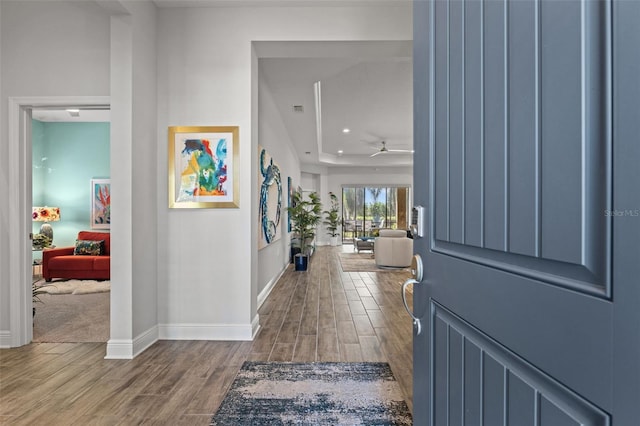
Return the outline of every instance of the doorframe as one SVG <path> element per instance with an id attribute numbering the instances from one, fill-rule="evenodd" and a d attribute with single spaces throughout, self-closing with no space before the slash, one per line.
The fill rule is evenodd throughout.
<path id="1" fill-rule="evenodd" d="M 10 333 L 10 346 L 15 347 L 25 345 L 31 342 L 33 337 L 33 325 L 31 287 L 24 284 L 32 280 L 32 265 L 29 235 L 32 229 L 30 214 L 32 202 L 32 162 L 31 113 L 34 108 L 44 108 L 73 106 L 78 107 L 101 107 L 110 108 L 110 96 L 49 96 L 47 97 L 9 97 L 8 104 L 9 201 L 9 223 L 13 225 L 9 227 L 9 245 L 12 249 L 9 254 Z"/>

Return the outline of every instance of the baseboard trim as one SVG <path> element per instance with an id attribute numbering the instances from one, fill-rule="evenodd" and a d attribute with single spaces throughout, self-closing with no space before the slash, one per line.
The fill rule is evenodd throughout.
<path id="1" fill-rule="evenodd" d="M 290 264 L 291 263 L 287 263 L 277 276 L 276 276 L 271 280 L 268 283 L 265 287 L 259 294 L 257 298 L 257 305 L 258 309 L 260 308 L 273 289 L 276 284 L 286 271 Z"/>
<path id="2" fill-rule="evenodd" d="M 225 340 L 236 341 L 252 341 L 254 330 L 257 326 L 256 319 L 250 324 L 160 324 L 158 327 L 159 340 L 204 340 L 221 341 Z"/>
<path id="3" fill-rule="evenodd" d="M 137 336 L 133 341 L 133 351 L 134 357 L 138 355 L 159 340 L 159 335 L 158 326 L 154 324 L 154 326 L 142 333 Z"/>
<path id="4" fill-rule="evenodd" d="M 12 340 L 11 331 L 9 330 L 0 330 L 0 348 L 4 348 L 3 349 L 12 347 Z"/>
<path id="5" fill-rule="evenodd" d="M 107 342 L 105 359 L 133 359 L 133 340 L 125 339 L 111 339 Z"/>
<path id="6" fill-rule="evenodd" d="M 107 349 L 105 359 L 133 359 L 149 347 L 154 343 L 159 340 L 158 335 L 158 326 L 154 326 L 140 334 L 132 340 L 124 339 L 110 339 L 107 343 Z"/>
<path id="7" fill-rule="evenodd" d="M 250 340 L 253 340 L 259 331 L 260 329 L 259 316 L 257 313 L 252 322 L 252 339 Z"/>

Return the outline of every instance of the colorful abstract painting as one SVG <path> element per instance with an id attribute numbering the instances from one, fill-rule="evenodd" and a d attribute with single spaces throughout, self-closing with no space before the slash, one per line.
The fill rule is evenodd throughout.
<path id="1" fill-rule="evenodd" d="M 91 179 L 91 195 L 90 218 L 90 227 L 93 229 L 110 229 L 110 206 L 111 202 L 110 197 L 110 179 Z"/>
<path id="2" fill-rule="evenodd" d="M 258 249 L 261 249 L 280 239 L 282 231 L 280 226 L 281 222 L 282 202 L 282 185 L 280 169 L 263 147 L 258 146 L 259 164 L 259 169 L 258 182 L 260 190 L 259 195 L 259 234 Z"/>
<path id="3" fill-rule="evenodd" d="M 220 207 L 238 207 L 238 183 L 236 165 L 238 150 L 238 127 L 171 127 L 169 131 L 170 135 L 169 139 L 170 181 L 169 207 L 205 208 Z"/>

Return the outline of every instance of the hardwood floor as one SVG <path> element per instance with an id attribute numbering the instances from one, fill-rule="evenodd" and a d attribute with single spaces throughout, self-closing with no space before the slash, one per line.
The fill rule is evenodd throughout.
<path id="1" fill-rule="evenodd" d="M 320 247 L 312 257 L 308 273 L 296 272 L 290 266 L 259 310 L 261 329 L 254 342 L 172 341 L 159 341 L 133 360 L 104 360 L 105 343 L 39 343 L 13 349 L 0 349 L 0 424 L 23 425 L 132 425 L 208 425 L 244 360 L 313 362 L 318 361 L 384 361 L 389 363 L 412 410 L 412 324 L 402 305 L 400 293 L 401 284 L 410 275 L 405 271 L 363 272 L 343 272 L 338 258 L 340 250 L 351 251 L 351 245 L 343 248 Z"/>

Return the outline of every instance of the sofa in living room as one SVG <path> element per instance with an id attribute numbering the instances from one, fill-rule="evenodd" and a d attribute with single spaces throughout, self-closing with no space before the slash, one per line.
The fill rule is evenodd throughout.
<path id="1" fill-rule="evenodd" d="M 79 231 L 75 246 L 49 249 L 43 251 L 42 266 L 42 276 L 48 282 L 55 278 L 110 280 L 110 232 Z"/>

